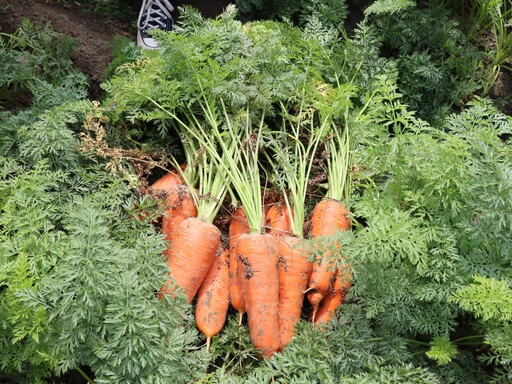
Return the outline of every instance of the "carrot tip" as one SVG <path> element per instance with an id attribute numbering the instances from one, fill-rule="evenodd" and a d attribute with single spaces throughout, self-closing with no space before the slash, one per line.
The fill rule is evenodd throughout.
<path id="1" fill-rule="evenodd" d="M 238 325 L 241 326 L 242 324 L 243 316 L 243 312 L 239 312 L 239 320 Z"/>
<path id="2" fill-rule="evenodd" d="M 313 307 L 312 320 L 313 325 L 315 323 L 315 319 L 318 308 L 318 305 L 317 305 Z"/>
<path id="3" fill-rule="evenodd" d="M 305 293 L 306 293 L 312 290 L 316 289 L 316 287 L 312 286 L 310 287 L 304 291 L 302 292 Z"/>
<path id="4" fill-rule="evenodd" d="M 209 335 L 206 339 L 206 343 L 207 351 L 208 353 L 210 348 L 211 342 L 211 338 Z"/>

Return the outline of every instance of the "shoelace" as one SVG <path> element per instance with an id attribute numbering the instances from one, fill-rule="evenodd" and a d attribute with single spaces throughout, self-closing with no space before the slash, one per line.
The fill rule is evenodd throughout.
<path id="1" fill-rule="evenodd" d="M 165 20 L 168 19 L 172 19 L 171 13 L 174 9 L 171 3 L 167 0 L 144 0 L 141 10 L 138 22 L 138 28 L 142 29 L 159 28 L 165 28 L 166 25 Z"/>

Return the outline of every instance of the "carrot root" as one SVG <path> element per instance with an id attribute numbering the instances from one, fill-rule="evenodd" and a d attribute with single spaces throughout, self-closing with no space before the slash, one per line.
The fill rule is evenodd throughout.
<path id="1" fill-rule="evenodd" d="M 173 292 L 175 284 L 183 288 L 190 304 L 209 270 L 214 260 L 220 244 L 220 230 L 214 225 L 193 217 L 184 220 L 179 226 L 167 259 L 169 270 L 170 279 L 164 284 L 163 293 Z"/>
<path id="2" fill-rule="evenodd" d="M 337 309 L 343 302 L 350 286 L 350 277 L 347 272 L 341 273 L 337 271 L 335 274 L 335 279 L 329 292 L 324 298 L 319 305 L 316 312 L 313 315 L 312 322 L 316 325 L 326 324 L 328 322 L 334 317 Z"/>
<path id="3" fill-rule="evenodd" d="M 250 338 L 255 348 L 261 351 L 262 355 L 268 358 L 280 349 L 280 339 L 278 321 L 278 304 L 279 284 L 277 244 L 272 235 L 253 233 L 240 236 L 237 247 L 237 252 L 245 270 L 245 275 L 243 281 L 244 291 Z"/>
<path id="4" fill-rule="evenodd" d="M 267 233 L 271 234 L 275 236 L 283 236 L 290 235 L 291 227 L 291 222 L 289 213 L 287 207 L 280 203 L 275 203 L 269 208 L 267 214 L 266 212 L 265 226 L 267 229 Z"/>
<path id="5" fill-rule="evenodd" d="M 278 322 L 279 326 L 281 345 L 280 349 L 283 349 L 291 340 L 295 334 L 295 330 L 296 324 L 300 321 L 303 302 L 304 300 L 304 291 L 306 287 L 311 270 L 312 264 L 307 260 L 308 256 L 300 238 L 291 236 L 280 236 L 278 242 L 278 247 L 280 260 L 279 267 L 279 318 Z"/>
<path id="6" fill-rule="evenodd" d="M 233 212 L 229 225 L 229 257 L 230 261 L 229 272 L 229 291 L 231 306 L 241 314 L 240 317 L 245 311 L 245 306 L 243 290 L 243 283 L 241 275 L 244 272 L 239 263 L 237 252 L 237 245 L 239 237 L 243 234 L 249 233 L 249 229 L 246 216 L 242 206 Z"/>

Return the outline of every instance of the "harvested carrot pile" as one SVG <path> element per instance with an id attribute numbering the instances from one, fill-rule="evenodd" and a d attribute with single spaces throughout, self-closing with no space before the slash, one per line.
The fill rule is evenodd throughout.
<path id="1" fill-rule="evenodd" d="M 184 291 L 190 304 L 195 303 L 196 325 L 206 337 L 208 350 L 214 337 L 222 330 L 230 305 L 239 315 L 240 326 L 245 313 L 252 344 L 266 358 L 287 346 L 294 337 L 296 325 L 303 317 L 305 306 L 310 308 L 310 317 L 305 319 L 317 324 L 324 324 L 335 315 L 336 309 L 343 303 L 351 283 L 350 266 L 343 261 L 341 246 L 334 240 L 338 232 L 350 230 L 350 214 L 343 202 L 350 194 L 348 126 L 341 127 L 334 122 L 332 113 L 323 113 L 321 99 L 316 101 L 317 110 L 304 104 L 292 117 L 284 108 L 281 112 L 282 130 L 272 132 L 265 122 L 265 113 L 255 119 L 230 117 L 224 107 L 219 111 L 205 101 L 202 107 L 206 116 L 206 124 L 199 124 L 192 119 L 182 126 L 182 135 L 187 135 L 188 165 L 182 165 L 153 184 L 151 190 L 164 192 L 165 198 L 162 231 L 170 245 L 164 253 L 169 269 L 168 278 L 159 295 L 175 295 L 177 288 Z M 321 150 L 330 152 L 325 160 L 327 192 L 323 198 L 312 197 L 308 191 L 315 160 Z M 232 206 L 227 224 L 220 229 L 213 223 L 228 191 L 231 196 Z M 349 100 L 351 94 L 336 94 L 337 98 Z M 272 200 L 266 194 L 270 185 L 274 191 Z M 226 123 L 230 129 L 229 136 L 221 127 Z M 222 232 L 227 240 L 221 242 Z M 266 159 L 266 169 L 261 159 Z"/>

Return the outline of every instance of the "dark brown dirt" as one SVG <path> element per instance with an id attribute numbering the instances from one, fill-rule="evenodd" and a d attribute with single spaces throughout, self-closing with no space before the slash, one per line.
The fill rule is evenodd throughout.
<path id="1" fill-rule="evenodd" d="M 494 100 L 497 107 L 504 113 L 508 115 L 512 115 L 512 74 L 506 70 L 502 70 L 499 74 L 495 82 L 489 91 L 489 96 Z"/>

